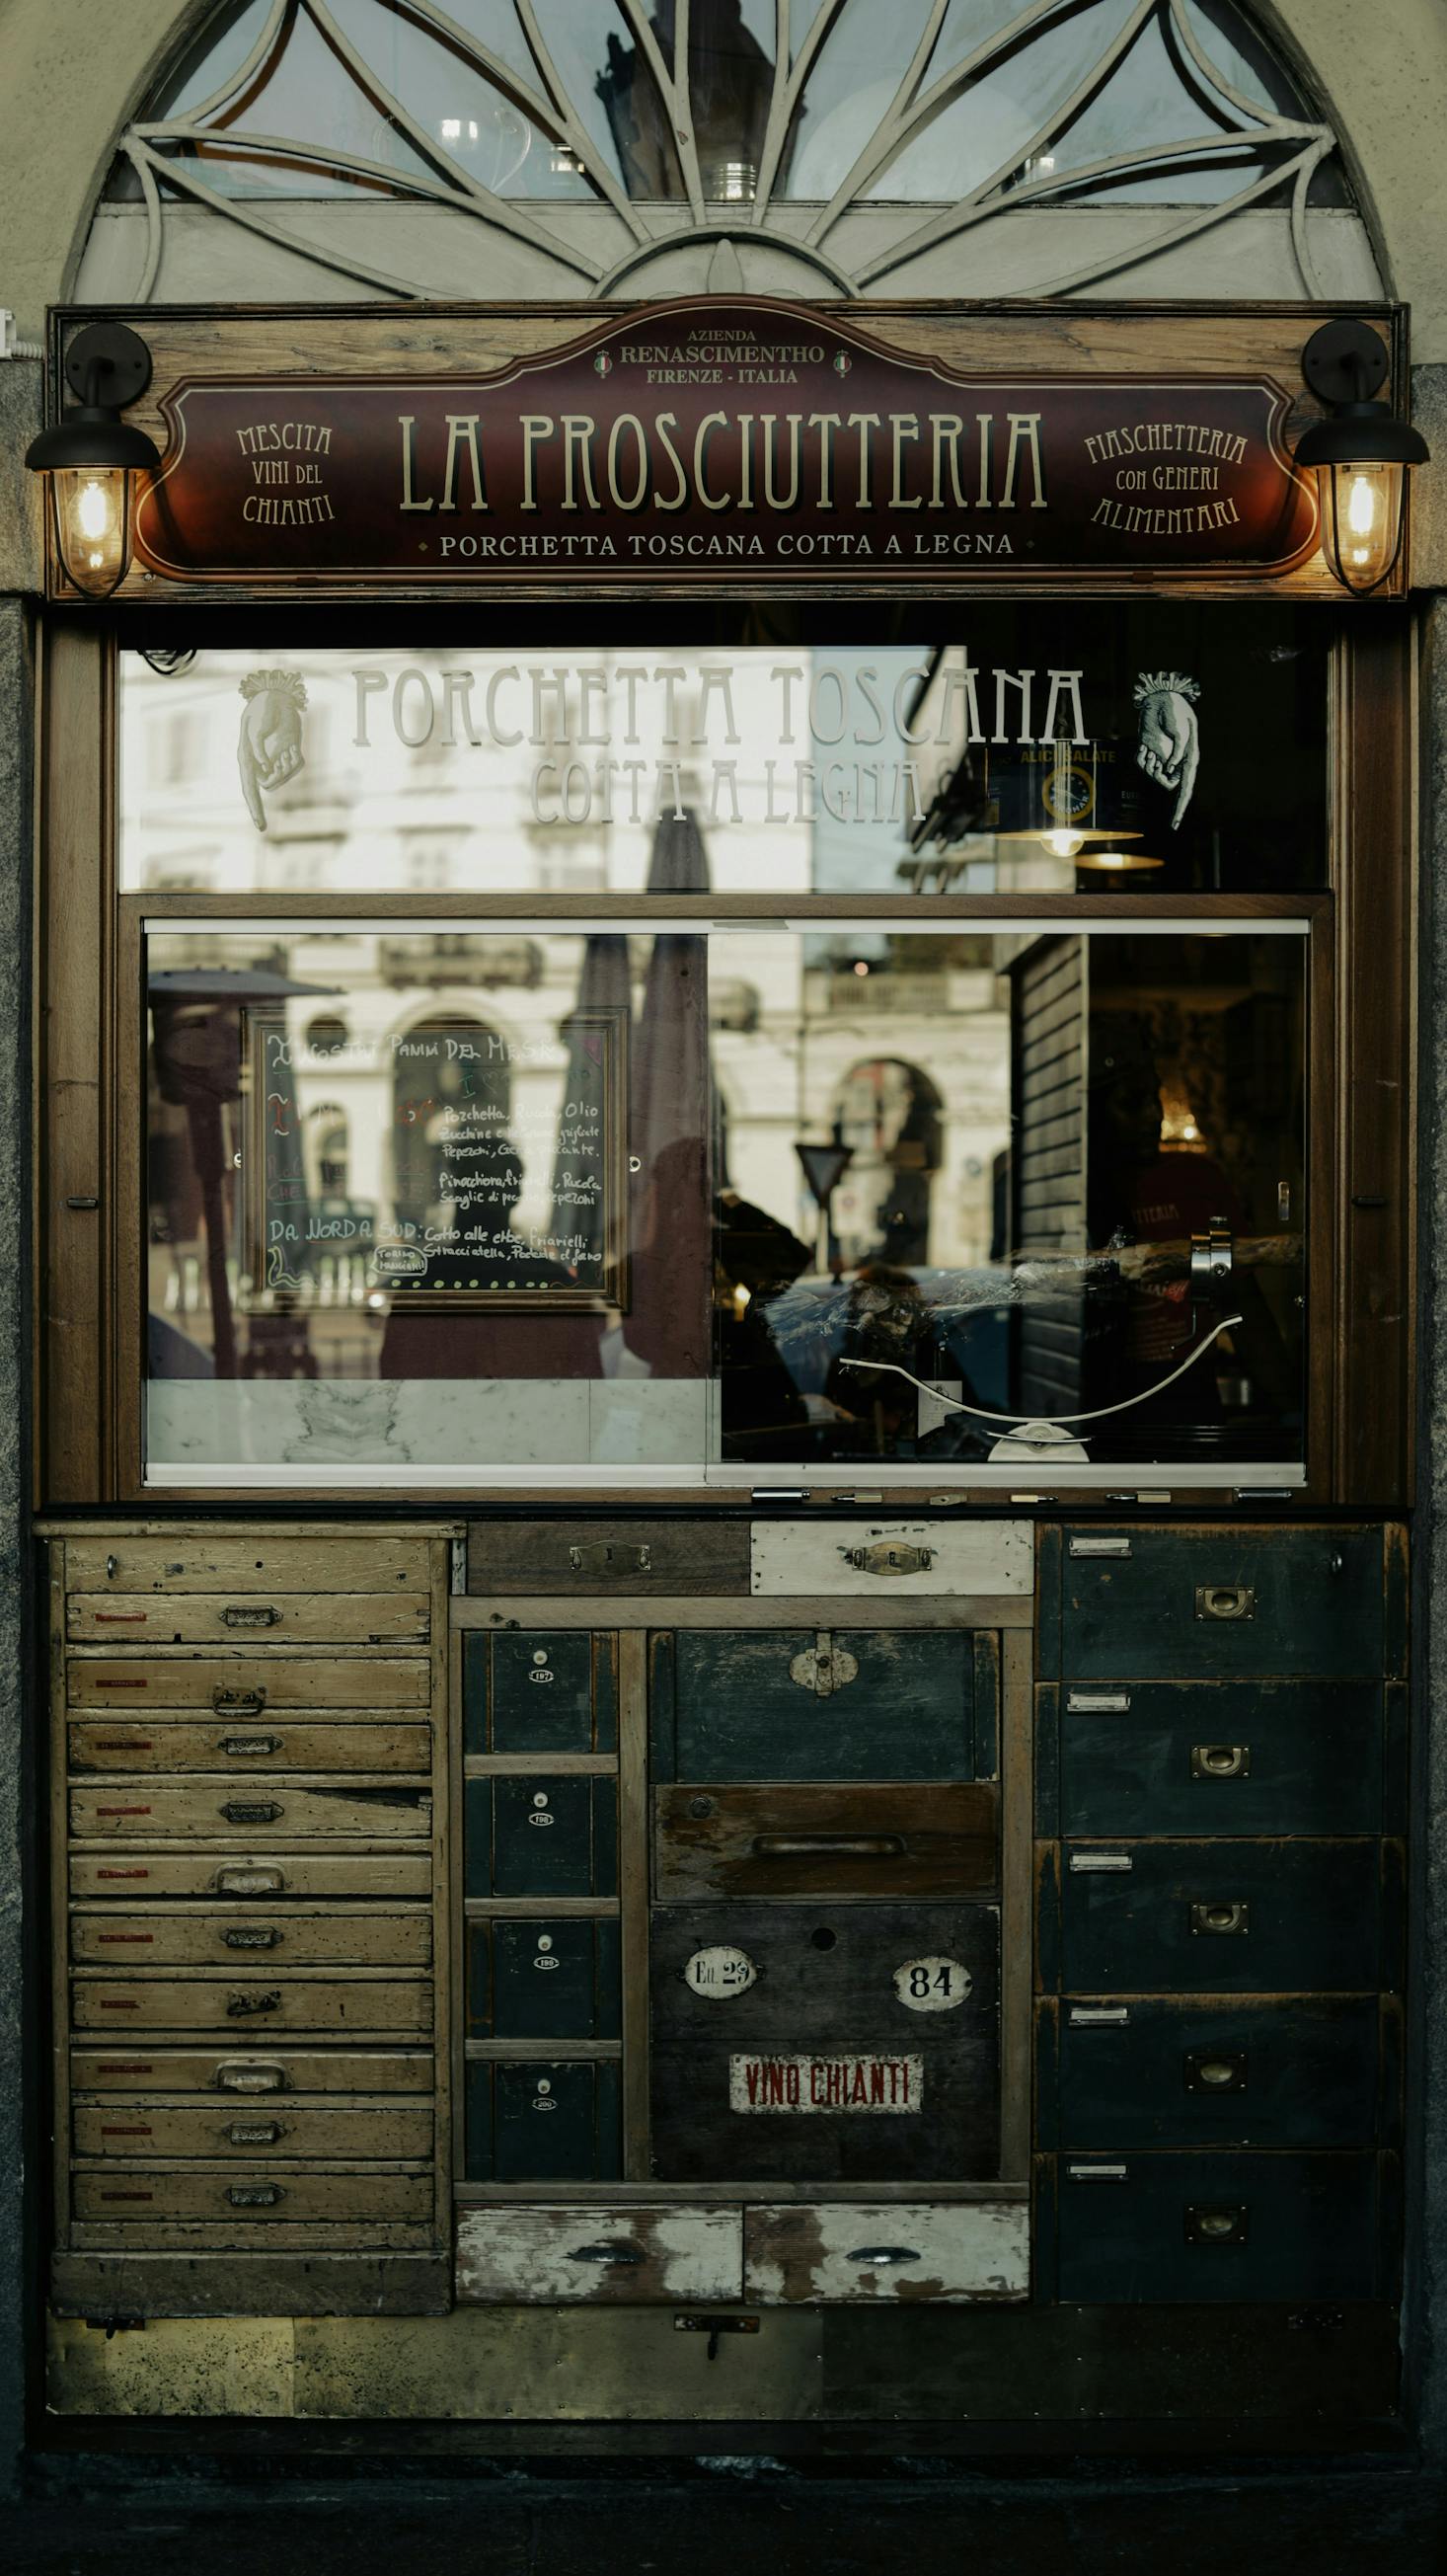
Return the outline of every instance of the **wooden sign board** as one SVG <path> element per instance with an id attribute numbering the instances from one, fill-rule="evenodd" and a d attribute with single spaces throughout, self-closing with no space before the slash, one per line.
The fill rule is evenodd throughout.
<path id="1" fill-rule="evenodd" d="M 1302 383 L 1299 354 L 1321 316 L 1314 307 L 802 305 L 738 296 L 647 306 L 236 312 L 147 311 L 134 317 L 153 353 L 153 385 L 129 416 L 155 436 L 165 462 L 137 505 L 135 561 L 120 595 L 154 604 L 216 596 L 576 596 L 887 594 L 893 597 L 1071 588 L 1099 595 L 1157 587 L 1342 596 L 1322 560 L 1314 478 L 1293 466 L 1292 449 L 1315 408 Z M 1392 357 L 1395 400 L 1403 368 L 1399 316 L 1371 310 Z M 84 317 L 59 315 L 60 344 Z"/>

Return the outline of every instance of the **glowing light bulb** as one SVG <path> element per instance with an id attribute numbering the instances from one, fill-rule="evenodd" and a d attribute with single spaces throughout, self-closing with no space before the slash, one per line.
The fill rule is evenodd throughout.
<path id="1" fill-rule="evenodd" d="M 76 505 L 78 523 L 82 536 L 93 544 L 102 540 L 110 533 L 112 510 L 111 497 L 103 486 L 92 477 L 83 487 Z"/>

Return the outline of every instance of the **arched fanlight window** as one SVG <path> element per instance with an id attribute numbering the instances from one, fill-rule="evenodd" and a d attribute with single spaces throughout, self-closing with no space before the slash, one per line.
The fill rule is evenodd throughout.
<path id="1" fill-rule="evenodd" d="M 333 290 L 436 299 L 489 293 L 580 297 L 739 288 L 802 294 L 1074 293 L 1143 266 L 1246 214 L 1273 216 L 1297 293 L 1371 291 L 1370 257 L 1336 161 L 1334 137 L 1233 0 L 893 0 L 885 36 L 877 0 L 449 0 L 246 0 L 218 11 L 125 133 L 107 197 L 144 215 L 146 243 L 135 299 L 171 293 L 187 227 L 220 221 L 252 247 L 329 271 Z M 1345 212 L 1356 264 L 1341 276 L 1341 233 L 1318 290 L 1314 213 Z M 222 292 L 245 292 L 245 264 L 234 256 Z M 378 222 L 386 206 L 409 210 L 409 225 Z M 1279 285 L 1255 266 L 1252 293 Z"/>

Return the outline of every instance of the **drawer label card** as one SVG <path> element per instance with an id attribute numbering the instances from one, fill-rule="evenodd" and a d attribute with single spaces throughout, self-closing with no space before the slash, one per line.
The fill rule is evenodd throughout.
<path id="1" fill-rule="evenodd" d="M 905 1962 L 892 1973 L 897 1998 L 908 2009 L 918 2012 L 936 2012 L 952 2010 L 963 2004 L 972 1989 L 972 1977 L 962 1962 L 945 1956 L 932 1955 Z"/>
<path id="2" fill-rule="evenodd" d="M 757 1981 L 758 1970 L 754 1962 L 742 1949 L 729 1945 L 714 1945 L 702 1948 L 691 1955 L 682 1970 L 683 1980 L 691 1992 L 706 1999 L 726 1999 L 748 1991 Z"/>
<path id="3" fill-rule="evenodd" d="M 912 2114 L 921 2110 L 923 2097 L 923 2059 L 916 2055 L 837 2054 L 735 2055 L 729 2060 L 729 2101 L 731 2111 L 746 2114 Z"/>

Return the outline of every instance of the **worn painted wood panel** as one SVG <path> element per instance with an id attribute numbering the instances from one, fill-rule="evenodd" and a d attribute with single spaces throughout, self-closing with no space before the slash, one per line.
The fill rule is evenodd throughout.
<path id="1" fill-rule="evenodd" d="M 237 1908 L 187 1907 L 142 1911 L 102 1908 L 73 1910 L 70 1919 L 70 1955 L 74 1961 L 116 1969 L 236 1964 L 292 1967 L 320 1965 L 422 1967 L 432 1956 L 431 1908 L 388 1910 L 345 1904 L 329 1910 L 261 1903 Z"/>
<path id="2" fill-rule="evenodd" d="M 294 1850 L 256 1850 L 223 1858 L 208 1850 L 175 1852 L 160 1850 L 94 1851 L 72 1848 L 67 1866 L 72 1900 L 223 1897 L 350 1898 L 431 1898 L 433 1866 L 428 1852 L 361 1853 Z"/>
<path id="3" fill-rule="evenodd" d="M 711 2180 L 831 2184 L 841 2182 L 921 2184 L 995 2179 L 999 2168 L 999 2062 L 997 2021 L 981 2015 L 953 2046 L 848 2053 L 853 2063 L 880 2058 L 896 2076 L 894 2097 L 902 2108 L 836 2107 L 828 2101 L 831 2069 L 844 2052 L 821 2046 L 800 2069 L 801 2110 L 775 2109 L 759 2117 L 734 2108 L 736 2061 L 755 2065 L 762 2085 L 772 2043 L 655 2044 L 651 2055 L 654 2171 L 660 2180 L 706 2184 Z"/>
<path id="4" fill-rule="evenodd" d="M 621 2068 L 616 2060 L 571 2061 L 563 2058 L 524 2062 L 470 2061 L 466 2079 L 466 2179 L 483 2181 L 617 2180 L 621 2172 Z"/>
<path id="5" fill-rule="evenodd" d="M 466 1926 L 466 2031 L 470 2038 L 617 2038 L 621 2028 L 620 1943 L 618 1918 L 541 1917 L 470 1920 Z"/>
<path id="6" fill-rule="evenodd" d="M 1061 1882 L 1063 1986 L 1074 1994 L 1180 1991 L 1333 1992 L 1376 1988 L 1382 1961 L 1381 1848 L 1373 1839 L 1346 1841 L 1168 1841 L 1066 1846 Z M 1127 1859 L 1129 1868 L 1100 1870 L 1090 1864 L 1105 1856 Z"/>
<path id="7" fill-rule="evenodd" d="M 241 1644 L 252 1650 L 261 1644 L 425 1642 L 429 1636 L 430 1602 L 425 1591 L 402 1594 L 285 1594 L 276 1599 L 179 1591 L 167 1600 L 145 1593 L 71 1594 L 66 1603 L 67 1637 L 74 1642 L 111 1647 L 192 1643 Z"/>
<path id="8" fill-rule="evenodd" d="M 755 1595 L 854 1597 L 867 1617 L 887 1617 L 890 1598 L 914 1594 L 952 1597 L 1029 1595 L 1034 1580 L 1034 1536 L 1029 1521 L 918 1522 L 899 1519 L 850 1520 L 819 1515 L 795 1521 L 755 1520 L 751 1533 L 750 1591 Z"/>
<path id="9" fill-rule="evenodd" d="M 510 1517 L 469 1522 L 467 1592 L 547 1595 L 743 1593 L 748 1589 L 749 1525 L 745 1518 L 587 1518 L 532 1521 Z"/>
<path id="10" fill-rule="evenodd" d="M 577 2304 L 738 2301 L 743 2294 L 743 2212 L 736 2210 L 663 2206 L 472 2210 L 459 2213 L 456 2247 L 456 2296 L 461 2303 Z"/>
<path id="11" fill-rule="evenodd" d="M 314 2103 L 290 2097 L 283 2103 L 165 2101 L 146 2096 L 75 2104 L 71 2128 L 75 2154 L 84 2158 L 197 2157 L 256 2160 L 261 2153 L 283 2157 L 425 2159 L 433 2152 L 433 2116 L 431 2103 Z"/>
<path id="12" fill-rule="evenodd" d="M 465 1894 L 469 1897 L 559 1897 L 615 1894 L 618 1887 L 618 1792 L 616 1778 L 569 1774 L 546 1776 L 530 1771 L 522 1775 L 469 1778 L 465 1784 Z"/>
<path id="13" fill-rule="evenodd" d="M 1060 1693 L 1060 1830 L 1065 1834 L 1354 1834 L 1380 1831 L 1383 1820 L 1383 1692 L 1381 1683 L 1320 1680 L 1066 1686 Z"/>
<path id="14" fill-rule="evenodd" d="M 164 1837 L 225 1842 L 235 1858 L 239 1834 L 283 1826 L 288 1837 L 344 1837 L 378 1840 L 425 1840 L 432 1831 L 433 1800 L 431 1790 L 385 1782 L 268 1781 L 237 1776 L 178 1781 L 163 1778 L 71 1785 L 67 1800 L 70 1831 L 78 1839 L 134 1844 Z"/>
<path id="15" fill-rule="evenodd" d="M 661 1899 L 683 1901 L 709 1895 L 876 1899 L 953 1896 L 987 1890 L 998 1883 L 998 1793 L 990 1785 L 953 1783 L 923 1786 L 879 1780 L 857 1785 L 788 1782 L 727 1786 L 711 1781 L 675 1784 L 655 1792 L 655 1891 Z"/>
<path id="16" fill-rule="evenodd" d="M 1369 2154 L 1186 2153 L 1060 2158 L 1058 2287 L 1060 2299 L 1117 2304 L 1371 2297 L 1378 2288 L 1379 2220 L 1378 2158 Z"/>
<path id="17" fill-rule="evenodd" d="M 651 1931 L 653 2030 L 658 2041 L 735 2049 L 769 2043 L 797 2050 L 872 2047 L 899 2052 L 959 2047 L 971 2025 L 995 2023 L 999 1997 L 999 1910 L 992 1904 L 867 1907 L 845 1904 L 809 1907 L 740 1904 L 653 1908 Z M 699 1986 L 688 1974 L 692 1962 L 724 1946 L 748 1963 L 748 1984 Z"/>
<path id="18" fill-rule="evenodd" d="M 104 2046 L 93 2042 L 71 2049 L 71 2082 L 73 2095 L 214 2094 L 226 2102 L 257 2102 L 297 2094 L 432 2094 L 436 2064 L 429 2049 L 400 2048 L 359 2050 L 343 2047 L 310 2048 L 284 2042 L 278 2047 L 133 2045 L 118 2032 Z"/>
<path id="19" fill-rule="evenodd" d="M 93 2170 L 78 2167 L 72 2179 L 73 2203 L 77 2220 L 164 2230 L 172 2221 L 198 2219 L 240 2233 L 281 2223 L 354 2225 L 371 2220 L 427 2221 L 431 2215 L 431 2174 L 385 2170 L 306 2169 L 295 2164 L 204 2166 L 125 2164 L 118 2160 Z"/>
<path id="20" fill-rule="evenodd" d="M 1041 2070 L 1048 2141 L 1076 2151 L 1121 2146 L 1364 2147 L 1376 2141 L 1381 2076 L 1381 2006 L 1376 1996 L 1293 1996 L 1285 1998 L 1202 1997 L 1065 2000 L 1058 2006 L 1058 2069 Z"/>
<path id="21" fill-rule="evenodd" d="M 474 1630 L 463 1637 L 464 1751 L 471 1755 L 617 1752 L 617 1639 L 610 1632 L 527 1630 L 497 1634 Z"/>
<path id="22" fill-rule="evenodd" d="M 892 2201 L 884 2204 L 750 2206 L 744 2213 L 745 2294 L 767 2305 L 817 2300 L 862 2303 L 1019 2300 L 1027 2296 L 1030 2276 L 1029 2207 L 1025 2202 L 946 2206 Z"/>
<path id="23" fill-rule="evenodd" d="M 236 2042 L 253 2048 L 280 2031 L 430 2034 L 432 2025 L 431 1982 L 411 1975 L 268 1978 L 255 1972 L 221 1979 L 204 1976 L 111 1978 L 100 1972 L 78 1971 L 72 1981 L 72 2021 L 76 2030 L 107 2033 L 225 2031 Z"/>
<path id="24" fill-rule="evenodd" d="M 1145 1679 L 1305 1676 L 1378 1678 L 1383 1668 L 1385 1576 L 1383 1530 L 1378 1527 L 1328 1525 L 1290 1528 L 1212 1525 L 1169 1529 L 1066 1529 L 1062 1570 L 1061 1670 L 1066 1679 L 1123 1683 Z M 1071 1553 L 1084 1543 L 1092 1554 Z"/>
<path id="25" fill-rule="evenodd" d="M 364 1653 L 324 1658 L 284 1653 L 262 1654 L 251 1647 L 226 1657 L 181 1652 L 165 1656 L 110 1656 L 76 1652 L 67 1657 L 67 1697 L 73 1708 L 118 1710 L 135 1716 L 156 1709 L 200 1709 L 223 1714 L 252 1715 L 283 1709 L 301 1710 L 422 1708 L 432 1695 L 432 1666 L 426 1657 Z"/>
<path id="26" fill-rule="evenodd" d="M 697 1780 L 798 1779 L 851 1780 L 969 1779 L 975 1775 L 975 1657 L 971 1632 L 942 1633 L 802 1627 L 771 1633 L 675 1633 L 670 1672 L 655 1638 L 653 1687 L 661 1702 L 652 1733 L 661 1775 Z"/>
<path id="27" fill-rule="evenodd" d="M 66 1584 L 71 1591 L 89 1595 L 110 1592 L 202 1593 L 223 1591 L 248 1594 L 420 1592 L 426 1584 L 428 1540 L 377 1536 L 369 1532 L 335 1536 L 308 1531 L 302 1545 L 294 1532 L 278 1532 L 260 1524 L 241 1535 L 216 1536 L 203 1529 L 140 1534 L 120 1523 L 99 1536 L 65 1536 Z"/>
<path id="28" fill-rule="evenodd" d="M 121 1713 L 111 1717 L 72 1724 L 67 1731 L 69 1762 L 72 1775 L 101 1772 L 119 1775 L 243 1770 L 260 1775 L 278 1772 L 389 1772 L 427 1776 L 432 1768 L 432 1735 L 429 1725 L 398 1723 L 386 1717 L 308 1724 L 258 1718 L 211 1720 L 201 1724 Z"/>

